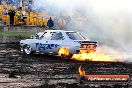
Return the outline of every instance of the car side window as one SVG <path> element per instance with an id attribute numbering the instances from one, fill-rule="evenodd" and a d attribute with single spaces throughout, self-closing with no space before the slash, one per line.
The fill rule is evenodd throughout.
<path id="1" fill-rule="evenodd" d="M 64 40 L 64 39 L 61 32 L 57 33 L 58 32 L 54 32 L 52 35 L 51 41 L 52 40 Z"/>
<path id="2" fill-rule="evenodd" d="M 43 39 L 50 40 L 51 36 L 50 32 L 45 32 L 42 36 L 41 38 Z"/>

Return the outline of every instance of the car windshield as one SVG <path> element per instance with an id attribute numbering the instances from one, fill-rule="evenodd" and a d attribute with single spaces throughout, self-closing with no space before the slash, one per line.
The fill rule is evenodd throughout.
<path id="1" fill-rule="evenodd" d="M 75 40 L 85 40 L 79 33 L 75 32 L 66 32 L 66 33 L 69 37 L 70 39 Z"/>

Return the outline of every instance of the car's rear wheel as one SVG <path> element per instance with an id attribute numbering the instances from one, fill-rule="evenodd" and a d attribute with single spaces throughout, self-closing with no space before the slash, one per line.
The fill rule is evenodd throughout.
<path id="1" fill-rule="evenodd" d="M 23 52 L 28 55 L 32 54 L 32 49 L 30 45 L 25 45 L 23 48 Z"/>
<path id="2" fill-rule="evenodd" d="M 72 55 L 67 55 L 69 56 L 62 54 L 61 53 L 61 57 L 64 59 L 71 59 Z"/>

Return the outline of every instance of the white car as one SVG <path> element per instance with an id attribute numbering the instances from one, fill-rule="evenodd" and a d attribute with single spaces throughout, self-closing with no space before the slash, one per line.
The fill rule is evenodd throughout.
<path id="1" fill-rule="evenodd" d="M 32 39 L 28 39 L 22 40 L 20 42 L 21 48 L 21 52 L 22 50 L 25 54 L 29 54 L 28 55 L 33 53 L 34 52 L 49 54 L 58 54 L 58 51 L 62 48 L 68 49 L 70 55 L 79 53 L 80 49 L 85 49 L 89 50 L 91 49 L 95 49 L 97 45 L 96 44 L 97 42 L 87 40 L 78 32 L 72 31 L 56 30 L 46 30 L 43 32 L 37 33 Z"/>

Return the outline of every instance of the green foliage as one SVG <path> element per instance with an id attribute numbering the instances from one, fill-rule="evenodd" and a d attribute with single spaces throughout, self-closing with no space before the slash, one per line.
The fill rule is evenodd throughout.
<path id="1" fill-rule="evenodd" d="M 0 36 L 11 36 L 24 37 L 30 37 L 30 36 L 35 34 L 36 32 L 35 31 L 23 32 L 14 32 L 6 31 L 2 31 L 4 32 L 0 32 Z"/>

